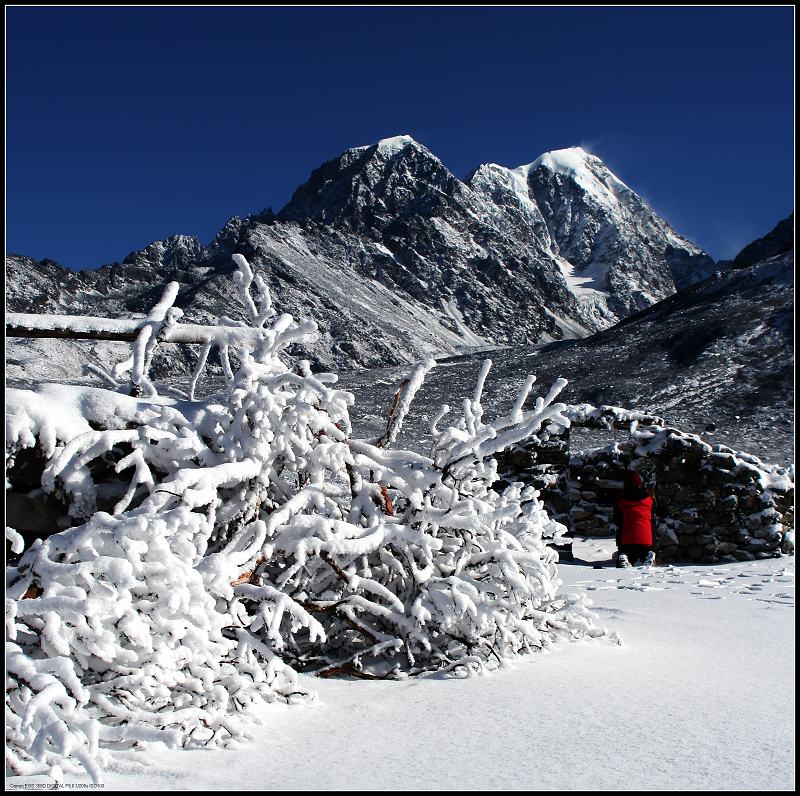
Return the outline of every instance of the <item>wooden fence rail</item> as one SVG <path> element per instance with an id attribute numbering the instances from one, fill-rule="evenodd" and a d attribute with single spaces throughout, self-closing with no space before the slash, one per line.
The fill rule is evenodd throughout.
<path id="1" fill-rule="evenodd" d="M 88 316 L 47 315 L 16 313 L 6 313 L 5 332 L 8 337 L 76 339 L 134 342 L 144 327 L 148 325 L 148 319 L 111 319 Z M 206 344 L 211 341 L 230 344 L 244 341 L 254 344 L 264 338 L 265 330 L 248 327 L 210 326 L 191 324 L 176 324 L 164 327 L 160 343 Z"/>

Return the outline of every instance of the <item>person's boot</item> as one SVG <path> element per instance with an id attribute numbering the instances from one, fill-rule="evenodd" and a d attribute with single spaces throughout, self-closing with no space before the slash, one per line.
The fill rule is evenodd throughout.
<path id="1" fill-rule="evenodd" d="M 628 558 L 625 554 L 619 554 L 617 561 L 617 568 L 629 568 L 631 565 Z"/>
<path id="2" fill-rule="evenodd" d="M 645 567 L 651 567 L 655 565 L 655 553 L 651 549 L 648 553 L 643 565 Z"/>

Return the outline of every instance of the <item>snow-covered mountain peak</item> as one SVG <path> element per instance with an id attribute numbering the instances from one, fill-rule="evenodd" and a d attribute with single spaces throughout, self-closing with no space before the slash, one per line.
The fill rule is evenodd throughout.
<path id="1" fill-rule="evenodd" d="M 408 146 L 420 146 L 410 135 L 399 135 L 393 137 L 385 138 L 378 141 L 376 145 L 378 150 L 389 155 L 394 154 L 402 150 Z"/>
<path id="2" fill-rule="evenodd" d="M 431 170 L 449 172 L 439 157 L 424 145 L 407 133 L 381 139 L 372 144 L 352 148 L 347 150 L 334 160 L 342 168 L 352 167 L 356 170 L 369 172 L 374 176 L 381 172 L 389 173 L 399 169 L 400 171 L 407 170 L 411 179 L 419 179 L 421 170 L 423 175 Z"/>
<path id="3" fill-rule="evenodd" d="M 154 241 L 142 250 L 132 252 L 122 261 L 127 264 L 149 265 L 155 263 L 172 263 L 177 262 L 188 263 L 192 261 L 201 259 L 204 255 L 204 248 L 202 244 L 195 236 L 179 234 L 174 234 L 164 240 Z"/>
<path id="4" fill-rule="evenodd" d="M 529 169 L 543 165 L 554 170 L 558 170 L 562 169 L 567 170 L 579 168 L 590 158 L 598 159 L 579 146 L 562 149 L 549 151 L 544 153 L 538 158 L 530 164 L 527 165 Z"/>
<path id="5" fill-rule="evenodd" d="M 492 163 L 481 165 L 465 181 L 474 188 L 486 183 L 498 184 L 514 192 L 524 205 L 533 201 L 529 187 L 530 176 L 542 168 L 551 174 L 568 178 L 598 203 L 609 210 L 613 210 L 617 206 L 620 196 L 633 193 L 629 187 L 612 173 L 600 158 L 586 151 L 580 146 L 546 152 L 532 162 L 515 168 L 509 168 Z"/>
<path id="6" fill-rule="evenodd" d="M 408 206 L 430 192 L 452 196 L 462 185 L 447 169 L 438 157 L 409 135 L 405 134 L 379 140 L 374 144 L 349 149 L 313 171 L 308 181 L 299 187 L 289 202 L 277 215 L 280 220 L 313 220 L 328 223 L 340 223 L 349 227 L 363 229 L 375 227 L 378 218 L 389 219 L 410 210 Z M 430 209 L 416 208 L 415 212 L 429 213 Z"/>
<path id="7" fill-rule="evenodd" d="M 590 171 L 599 166 L 607 170 L 602 160 L 598 157 L 586 151 L 580 146 L 545 152 L 531 163 L 518 167 L 519 171 L 527 175 L 538 167 L 543 166 L 554 172 L 570 176 Z"/>
<path id="8" fill-rule="evenodd" d="M 370 150 L 385 157 L 392 157 L 409 147 L 429 151 L 411 136 L 407 134 L 403 134 L 381 139 L 375 143 L 351 148 L 347 152 L 359 153 L 363 153 Z"/>
<path id="9" fill-rule="evenodd" d="M 610 171 L 603 161 L 598 157 L 589 153 L 579 146 L 547 152 L 531 163 L 518 167 L 515 171 L 526 178 L 539 168 L 544 168 L 553 173 L 570 178 L 588 193 L 605 206 L 612 207 L 617 203 L 619 193 L 630 193 L 630 188 Z"/>

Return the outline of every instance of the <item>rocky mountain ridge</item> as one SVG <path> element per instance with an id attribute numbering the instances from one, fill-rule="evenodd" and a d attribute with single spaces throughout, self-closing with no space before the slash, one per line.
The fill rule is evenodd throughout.
<path id="1" fill-rule="evenodd" d="M 535 344 L 590 335 L 675 292 L 676 286 L 707 275 L 715 264 L 698 247 L 681 237 L 598 159 L 579 148 L 551 152 L 516 170 L 488 163 L 460 181 L 426 148 L 408 136 L 397 136 L 370 146 L 352 148 L 316 169 L 277 215 L 270 211 L 230 220 L 207 247 L 192 236 L 176 235 L 96 270 L 73 272 L 54 263 L 13 255 L 6 257 L 8 311 L 128 316 L 147 312 L 171 279 L 182 283 L 178 301 L 187 321 L 209 323 L 222 314 L 235 316 L 231 253 L 242 252 L 265 278 L 280 309 L 318 322 L 320 341 L 304 354 L 318 367 L 339 369 L 380 366 L 410 361 L 430 353 L 450 355 L 487 347 Z M 165 372 L 186 372 L 192 365 L 192 354 L 181 354 L 155 366 Z M 108 344 L 89 345 L 89 358 L 109 359 Z M 64 350 L 56 359 L 69 362 L 78 352 Z"/>

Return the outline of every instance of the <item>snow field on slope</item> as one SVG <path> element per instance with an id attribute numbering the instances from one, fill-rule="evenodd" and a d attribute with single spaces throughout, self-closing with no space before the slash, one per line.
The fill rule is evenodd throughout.
<path id="1" fill-rule="evenodd" d="M 249 746 L 236 749 L 182 752 L 156 748 L 122 757 L 106 776 L 107 790 L 452 790 L 456 788 L 503 790 L 792 790 L 794 781 L 794 559 L 788 557 L 714 567 L 678 566 L 620 570 L 591 568 L 594 561 L 608 561 L 614 540 L 576 539 L 576 562 L 558 567 L 566 591 L 586 591 L 604 625 L 620 633 L 623 646 L 585 641 L 561 644 L 551 652 L 525 658 L 494 674 L 463 680 L 429 677 L 387 682 L 301 678 L 301 686 L 317 692 L 317 699 L 306 705 L 268 705 L 264 709 Z"/>

